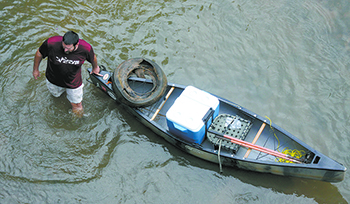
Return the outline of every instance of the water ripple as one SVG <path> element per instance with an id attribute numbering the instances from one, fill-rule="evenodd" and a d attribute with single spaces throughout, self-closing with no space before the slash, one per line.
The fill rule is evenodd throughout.
<path id="1" fill-rule="evenodd" d="M 88 116 L 78 121 L 69 112 L 71 107 L 65 96 L 54 98 L 50 96 L 45 86 L 45 59 L 40 66 L 42 77 L 35 81 L 32 76 L 33 57 L 40 44 L 48 37 L 63 34 L 70 29 L 77 31 L 81 37 L 93 45 L 100 64 L 105 64 L 111 71 L 122 61 L 132 57 L 146 56 L 161 65 L 168 77 L 168 81 L 186 85 L 190 84 L 227 98 L 261 115 L 267 115 L 275 122 L 317 149 L 349 166 L 348 148 L 349 144 L 349 64 L 349 4 L 342 1 L 266 1 L 256 2 L 219 0 L 215 1 L 171 0 L 163 1 L 141 0 L 119 1 L 95 0 L 89 1 L 77 0 L 17 1 L 2 0 L 0 7 L 0 88 L 0 122 L 1 126 L 0 141 L 0 199 L 7 201 L 29 203 L 45 202 L 54 203 L 65 201 L 96 203 L 103 197 L 106 203 L 127 202 L 183 202 L 181 195 L 186 195 L 186 202 L 230 201 L 234 199 L 240 202 L 271 201 L 281 197 L 298 202 L 314 202 L 326 203 L 331 198 L 344 203 L 348 197 L 349 175 L 340 185 L 325 184 L 315 189 L 320 183 L 256 174 L 233 170 L 225 175 L 216 176 L 216 166 L 185 155 L 145 128 L 103 93 L 91 85 L 84 86 L 84 107 Z M 91 195 L 92 189 L 100 196 Z M 88 74 L 84 72 L 82 77 L 87 78 Z M 91 66 L 87 63 L 82 69 Z"/>

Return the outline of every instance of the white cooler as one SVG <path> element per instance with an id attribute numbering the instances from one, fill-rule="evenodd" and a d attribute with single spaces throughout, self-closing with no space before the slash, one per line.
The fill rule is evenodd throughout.
<path id="1" fill-rule="evenodd" d="M 219 111 L 219 100 L 214 96 L 209 93 L 199 89 L 192 86 L 187 86 L 182 93 L 180 97 L 182 96 L 186 96 L 198 102 L 208 106 L 215 110 L 214 117 L 214 118 L 218 115 Z"/>
<path id="2" fill-rule="evenodd" d="M 208 93 L 191 86 L 188 86 L 176 100 L 172 106 L 166 114 L 167 122 L 168 127 L 170 132 L 179 137 L 189 142 L 201 144 L 205 136 L 205 123 L 202 119 L 209 113 L 210 109 L 214 110 L 213 117 L 214 118 L 218 115 L 219 109 L 219 100 L 215 97 Z M 207 122 L 207 127 L 209 127 L 212 121 L 211 117 L 208 123 Z"/>

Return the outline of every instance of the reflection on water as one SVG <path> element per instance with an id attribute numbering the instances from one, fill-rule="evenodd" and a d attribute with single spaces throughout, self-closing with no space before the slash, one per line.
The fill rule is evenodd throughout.
<path id="1" fill-rule="evenodd" d="M 112 1 L 100 0 L 44 1 L 0 0 L 0 88 L 1 92 L 0 103 L 0 200 L 6 203 L 68 202 L 99 203 L 131 202 L 142 203 L 156 202 L 193 203 L 235 203 L 269 202 L 274 203 L 278 200 L 303 203 L 347 203 L 350 199 L 350 180 L 347 174 L 343 183 L 333 184 L 261 174 L 226 168 L 223 175 L 218 174 L 218 166 L 187 155 L 170 145 L 140 124 L 106 95 L 86 82 L 84 89 L 84 106 L 87 116 L 79 120 L 70 114 L 70 105 L 64 95 L 59 98 L 51 97 L 45 86 L 45 61 L 40 65 L 41 78 L 35 81 L 32 76 L 33 57 L 38 47 L 47 37 L 64 34 L 69 28 L 77 31 L 81 37 L 93 45 L 100 64 L 104 64 L 111 71 L 120 63 L 128 58 L 142 56 L 153 60 L 161 66 L 168 77 L 168 81 L 186 85 L 190 84 L 227 98 L 261 115 L 266 115 L 279 125 L 320 151 L 349 167 L 350 159 L 348 155 L 349 139 L 349 54 L 349 3 L 340 1 L 325 2 L 319 1 L 267 1 L 250 3 L 242 1 L 195 1 L 191 0 L 171 1 Z M 88 75 L 84 70 L 83 75 L 86 79 Z M 90 66 L 87 62 L 83 69 Z"/>

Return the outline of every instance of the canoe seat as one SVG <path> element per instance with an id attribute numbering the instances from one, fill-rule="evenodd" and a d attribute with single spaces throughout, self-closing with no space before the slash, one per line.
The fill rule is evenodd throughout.
<path id="1" fill-rule="evenodd" d="M 212 130 L 233 137 L 243 140 L 244 140 L 251 127 L 251 121 L 242 118 L 237 115 L 235 116 L 227 114 L 221 114 L 216 117 L 214 121 L 209 128 L 209 130 Z M 221 146 L 228 150 L 232 150 L 234 154 L 235 153 L 237 152 L 240 146 L 240 145 L 224 140 L 221 141 Z M 220 142 L 220 140 L 215 134 L 208 132 L 207 135 L 208 139 L 215 145 L 218 146 Z"/>

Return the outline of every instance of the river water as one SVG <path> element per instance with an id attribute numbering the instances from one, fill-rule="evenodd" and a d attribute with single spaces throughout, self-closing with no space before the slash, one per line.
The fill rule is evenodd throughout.
<path id="1" fill-rule="evenodd" d="M 350 177 L 348 173 L 341 183 L 329 183 L 250 172 L 224 167 L 224 174 L 219 174 L 219 166 L 188 155 L 168 143 L 143 126 L 106 95 L 85 81 L 84 94 L 84 105 L 86 116 L 81 119 L 72 118 L 69 101 L 64 97 L 52 98 L 45 85 L 45 73 L 46 59 L 40 65 L 41 77 L 36 81 L 32 76 L 33 59 L 36 50 L 45 39 L 54 35 L 62 35 L 69 30 L 74 30 L 94 47 L 99 62 L 112 71 L 123 61 L 133 57 L 145 57 L 153 60 L 162 67 L 170 82 L 195 86 L 226 98 L 262 116 L 267 116 L 274 122 L 321 152 L 350 167 L 349 149 L 350 145 L 350 81 L 350 45 L 350 3 L 344 0 L 324 1 L 319 0 L 299 1 L 279 0 L 275 1 L 189 0 L 73 0 L 0 0 L 0 169 L 0 203 L 348 203 L 350 199 Z M 90 68 L 90 64 L 86 62 L 82 69 Z M 89 78 L 84 70 L 83 79 Z"/>

